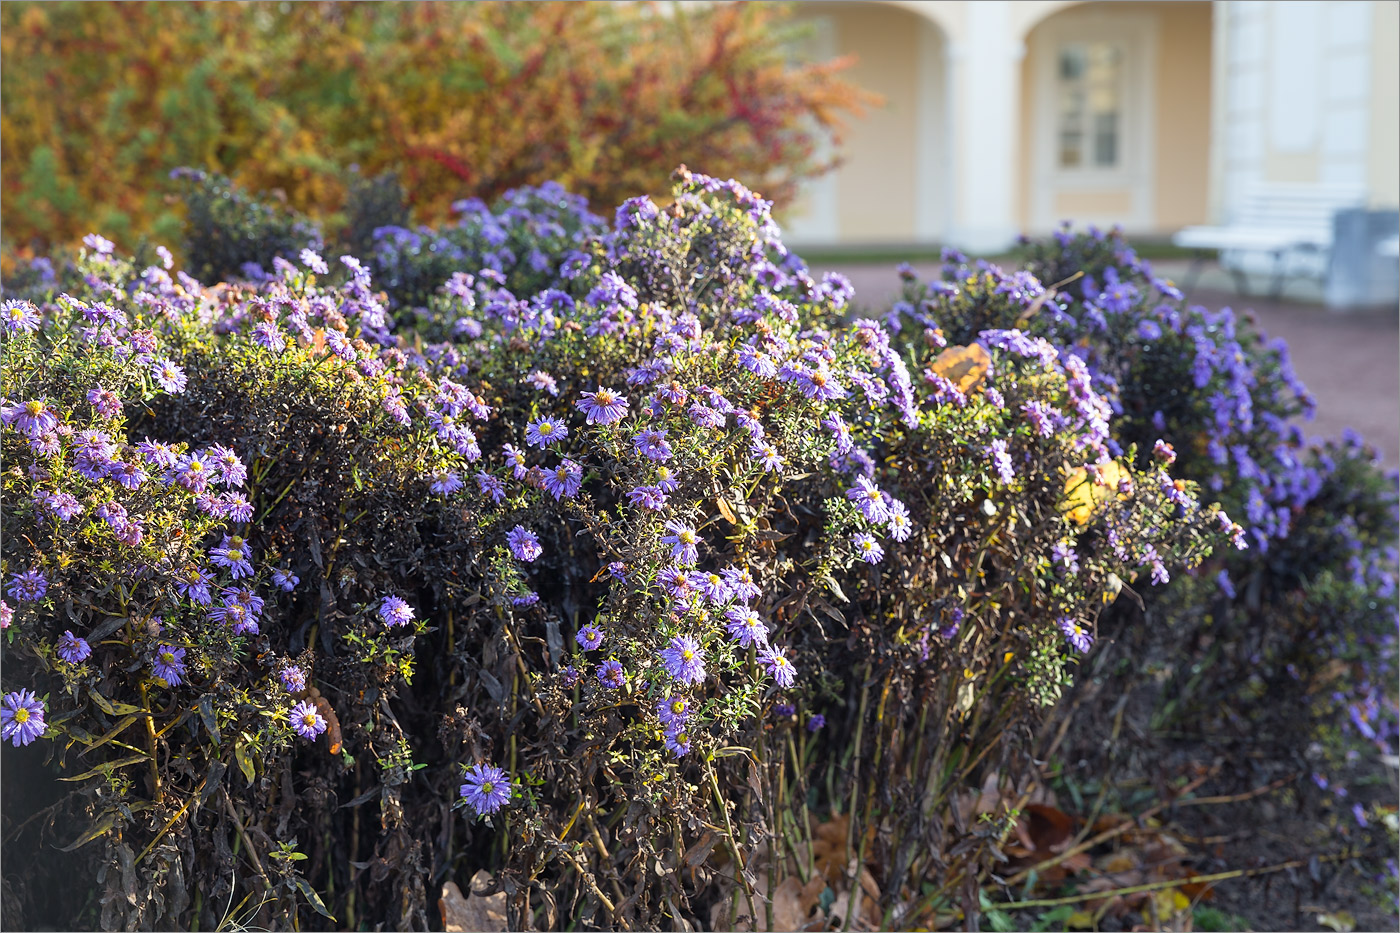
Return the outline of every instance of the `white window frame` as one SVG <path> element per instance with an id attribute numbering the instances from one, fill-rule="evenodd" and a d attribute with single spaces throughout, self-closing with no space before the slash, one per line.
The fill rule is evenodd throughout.
<path id="1" fill-rule="evenodd" d="M 1155 218 L 1155 137 L 1156 15 L 1133 11 L 1106 11 L 1087 6 L 1059 14 L 1036 30 L 1031 38 L 1033 59 L 1030 224 L 1032 230 L 1047 231 L 1066 219 L 1081 223 L 1121 222 L 1130 229 L 1151 229 Z M 1121 118 L 1118 130 L 1118 165 L 1110 168 L 1088 165 L 1060 167 L 1059 100 L 1061 86 L 1059 74 L 1060 54 L 1065 46 L 1105 42 L 1118 46 L 1122 55 L 1122 81 Z M 1058 192 L 1129 191 L 1130 205 L 1127 215 L 1056 217 L 1055 199 Z M 1085 154 L 1092 156 L 1092 134 L 1085 139 Z"/>

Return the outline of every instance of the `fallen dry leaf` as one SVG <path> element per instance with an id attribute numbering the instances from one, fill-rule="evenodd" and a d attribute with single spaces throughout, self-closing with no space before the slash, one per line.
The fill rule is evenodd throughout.
<path id="1" fill-rule="evenodd" d="M 487 896 L 481 896 L 478 892 L 489 889 L 492 882 L 492 874 L 482 869 L 473 876 L 470 887 L 470 893 L 464 897 L 458 886 L 452 881 L 445 882 L 439 903 L 444 930 L 450 933 L 499 933 L 506 930 L 506 895 L 503 890 Z"/>

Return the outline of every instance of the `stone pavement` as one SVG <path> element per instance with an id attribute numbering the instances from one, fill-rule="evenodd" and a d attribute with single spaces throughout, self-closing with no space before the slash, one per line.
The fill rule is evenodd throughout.
<path id="1" fill-rule="evenodd" d="M 1334 312 L 1317 303 L 1321 292 L 1313 282 L 1288 282 L 1282 299 L 1239 295 L 1229 274 L 1208 265 L 1190 299 L 1215 310 L 1229 305 L 1238 312 L 1252 311 L 1264 333 L 1287 341 L 1296 372 L 1319 402 L 1315 420 L 1302 426 L 1309 439 L 1339 438 L 1345 427 L 1355 428 L 1379 453 L 1387 469 L 1400 468 L 1400 308 Z M 848 275 L 855 289 L 854 306 L 880 313 L 887 309 L 901 289 L 894 263 L 812 264 L 816 275 L 832 270 Z M 1187 272 L 1187 262 L 1153 262 L 1155 273 L 1180 282 Z M 925 279 L 937 274 L 937 263 L 916 263 L 913 267 Z"/>

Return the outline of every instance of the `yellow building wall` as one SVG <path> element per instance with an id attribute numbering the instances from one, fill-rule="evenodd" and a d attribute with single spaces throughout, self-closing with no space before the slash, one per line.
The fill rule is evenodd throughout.
<path id="1" fill-rule="evenodd" d="M 813 5 L 834 23 L 837 53 L 857 55 L 858 61 L 846 74 L 853 82 L 884 97 L 884 106 L 869 111 L 864 119 L 853 122 L 842 149 L 846 160 L 837 177 L 838 216 L 842 243 L 896 243 L 913 241 L 916 236 L 914 190 L 916 166 L 918 39 L 922 21 L 913 13 L 880 4 L 825 3 Z"/>
<path id="2" fill-rule="evenodd" d="M 1373 5 L 1374 24 L 1371 51 L 1371 74 L 1370 135 L 1367 168 L 1370 207 L 1375 208 L 1395 208 L 1400 206 L 1400 5 L 1390 0 L 1378 0 Z"/>
<path id="3" fill-rule="evenodd" d="M 1187 225 L 1207 222 L 1208 210 L 1212 56 L 1212 4 L 1203 0 L 1156 0 L 1152 2 L 1094 2 L 1095 11 L 1122 10 L 1151 15 L 1156 21 L 1156 59 L 1153 94 L 1156 115 L 1153 121 L 1154 175 L 1152 187 L 1154 214 L 1151 233 L 1167 234 Z M 1023 132 L 1017 198 L 1019 221 L 1024 229 L 1031 223 L 1032 152 L 1035 102 L 1035 64 L 1029 54 L 1023 61 L 1021 75 L 1021 125 Z M 1060 192 L 1056 197 L 1056 207 L 1066 218 L 1126 203 L 1126 195 L 1123 191 L 1107 188 L 1101 191 Z M 1071 16 L 1087 4 L 1074 4 L 1046 18 L 1045 23 L 1058 16 Z"/>
<path id="4" fill-rule="evenodd" d="M 1140 5 L 1158 12 L 1160 25 L 1156 82 L 1157 119 L 1155 127 L 1156 165 L 1155 194 L 1157 230 L 1166 234 L 1186 225 L 1205 223 L 1208 219 L 1211 84 L 1212 80 L 1211 4 L 1207 2 L 1160 2 Z"/>

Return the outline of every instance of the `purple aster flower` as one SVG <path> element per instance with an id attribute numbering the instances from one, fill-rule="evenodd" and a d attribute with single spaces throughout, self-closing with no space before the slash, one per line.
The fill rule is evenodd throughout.
<path id="1" fill-rule="evenodd" d="M 655 485 L 664 492 L 669 493 L 675 492 L 678 488 L 678 484 L 671 469 L 663 464 L 656 467 L 655 478 Z"/>
<path id="2" fill-rule="evenodd" d="M 505 497 L 505 489 L 502 483 L 495 477 L 483 471 L 479 471 L 474 476 L 481 494 L 490 498 L 493 503 L 499 504 Z"/>
<path id="3" fill-rule="evenodd" d="M 212 472 L 210 466 L 201 454 L 193 453 L 180 458 L 175 469 L 175 480 L 182 487 L 191 492 L 198 494 L 206 490 L 212 478 Z"/>
<path id="4" fill-rule="evenodd" d="M 821 401 L 833 400 L 843 398 L 848 394 L 823 365 L 815 368 L 797 368 L 795 383 L 801 392 L 809 398 Z"/>
<path id="5" fill-rule="evenodd" d="M 563 440 L 568 434 L 567 426 L 560 420 L 553 418 L 543 418 L 527 425 L 526 440 L 529 446 L 545 447 Z"/>
<path id="6" fill-rule="evenodd" d="M 729 584 L 721 572 L 717 571 L 691 573 L 691 579 L 708 602 L 715 605 L 720 605 L 728 601 L 731 596 Z"/>
<path id="7" fill-rule="evenodd" d="M 429 489 L 434 493 L 441 495 L 449 495 L 461 489 L 463 483 L 459 474 L 449 471 L 440 471 L 434 475 L 434 480 Z"/>
<path id="8" fill-rule="evenodd" d="M 596 672 L 596 676 L 600 683 L 611 689 L 619 689 L 624 685 L 625 679 L 623 669 L 620 663 L 613 658 L 598 665 Z"/>
<path id="9" fill-rule="evenodd" d="M 56 651 L 59 657 L 65 661 L 72 664 L 80 663 L 90 657 L 92 652 L 89 644 L 85 639 L 74 636 L 71 630 L 66 630 L 57 642 Z"/>
<path id="10" fill-rule="evenodd" d="M 898 542 L 906 541 L 912 532 L 913 526 L 906 506 L 897 500 L 892 500 L 889 505 L 889 517 L 887 522 L 891 537 Z"/>
<path id="11" fill-rule="evenodd" d="M 675 729 L 668 729 L 665 733 L 665 748 L 678 758 L 683 757 L 691 750 L 691 734 L 681 723 Z"/>
<path id="12" fill-rule="evenodd" d="M 237 523 L 245 523 L 251 521 L 253 514 L 253 506 L 242 493 L 226 493 L 220 497 L 220 507 L 223 515 Z"/>
<path id="13" fill-rule="evenodd" d="M 1081 623 L 1069 616 L 1063 616 L 1057 622 L 1068 644 L 1081 654 L 1089 651 L 1093 644 L 1093 637 Z"/>
<path id="14" fill-rule="evenodd" d="M 174 577 L 174 584 L 178 593 L 183 596 L 200 605 L 209 605 L 212 600 L 209 584 L 211 580 L 202 569 L 193 565 L 189 565 Z"/>
<path id="15" fill-rule="evenodd" d="M 854 487 L 847 490 L 846 497 L 853 502 L 864 517 L 872 523 L 883 524 L 889 521 L 889 509 L 887 497 L 870 479 L 864 476 L 858 476 Z"/>
<path id="16" fill-rule="evenodd" d="M 491 765 L 479 765 L 466 769 L 464 776 L 464 782 L 460 787 L 460 794 L 468 806 L 479 816 L 493 813 L 508 804 L 515 787 L 502 769 Z"/>
<path id="17" fill-rule="evenodd" d="M 184 658 L 186 653 L 184 648 L 162 644 L 157 649 L 155 659 L 152 663 L 152 673 L 172 687 L 181 685 L 185 672 L 185 665 Z"/>
<path id="18" fill-rule="evenodd" d="M 1176 461 L 1176 454 L 1172 445 L 1161 439 L 1157 439 L 1154 443 L 1153 450 L 1154 457 L 1165 466 L 1169 466 Z"/>
<path id="19" fill-rule="evenodd" d="M 285 348 L 286 341 L 275 323 L 263 321 L 254 325 L 252 335 L 254 342 L 272 352 L 279 352 Z"/>
<path id="20" fill-rule="evenodd" d="M 757 612 L 747 607 L 735 606 L 725 612 L 727 633 L 744 647 L 756 646 L 761 648 L 767 645 L 768 631 Z"/>
<path id="21" fill-rule="evenodd" d="M 316 252 L 309 248 L 303 248 L 299 254 L 299 259 L 304 266 L 311 271 L 319 275 L 329 275 L 329 267 L 321 256 Z"/>
<path id="22" fill-rule="evenodd" d="M 52 494 L 36 494 L 42 497 L 42 504 L 59 519 L 63 521 L 69 521 L 82 513 L 83 507 L 79 501 L 69 493 L 60 492 Z"/>
<path id="23" fill-rule="evenodd" d="M 659 720 L 665 728 L 671 728 L 682 725 L 687 721 L 690 713 L 690 703 L 688 699 L 679 695 L 674 695 L 668 698 L 664 698 L 657 701 L 657 711 Z"/>
<path id="24" fill-rule="evenodd" d="M 808 721 L 806 728 L 810 733 L 816 733 L 825 726 L 826 722 L 824 715 L 820 714 L 812 714 Z"/>
<path id="25" fill-rule="evenodd" d="M 576 402 L 576 407 L 586 415 L 588 424 L 609 425 L 621 420 L 625 415 L 629 405 L 627 399 L 612 390 L 600 387 L 594 393 L 584 393 L 583 398 Z"/>
<path id="26" fill-rule="evenodd" d="M 18 691 L 5 694 L 0 704 L 0 741 L 10 739 L 14 747 L 27 745 L 47 732 L 45 720 L 45 706 L 32 691 L 22 689 Z"/>
<path id="27" fill-rule="evenodd" d="M 503 450 L 507 465 L 512 468 L 514 478 L 518 480 L 524 479 L 529 469 L 525 463 L 525 456 L 523 451 L 510 444 L 504 444 Z"/>
<path id="28" fill-rule="evenodd" d="M 600 646 L 604 639 L 603 632 L 591 624 L 585 626 L 579 630 L 576 636 L 577 643 L 586 650 L 595 650 Z"/>
<path id="29" fill-rule="evenodd" d="M 713 429 L 723 428 L 725 424 L 725 416 L 720 412 L 696 400 L 686 411 L 691 421 L 701 427 Z"/>
<path id="30" fill-rule="evenodd" d="M 290 718 L 292 729 L 301 737 L 309 741 L 313 741 L 321 734 L 327 730 L 327 723 L 312 702 L 304 700 L 291 707 Z"/>
<path id="31" fill-rule="evenodd" d="M 58 419 L 44 397 L 15 405 L 5 411 L 4 422 L 14 426 L 18 430 L 33 437 L 53 430 L 58 425 Z"/>
<path id="32" fill-rule="evenodd" d="M 573 460 L 565 458 L 556 469 L 543 471 L 545 489 L 558 500 L 575 496 L 581 487 L 583 476 L 582 467 Z"/>
<path id="33" fill-rule="evenodd" d="M 540 600 L 538 593 L 531 591 L 523 595 L 513 596 L 511 600 L 513 606 L 517 608 L 527 608 L 536 605 Z"/>
<path id="34" fill-rule="evenodd" d="M 115 246 L 113 242 L 98 234 L 94 233 L 90 233 L 82 238 L 83 244 L 100 256 L 109 256 L 114 252 Z"/>
<path id="35" fill-rule="evenodd" d="M 740 602 L 747 603 L 758 597 L 761 592 L 753 579 L 751 572 L 746 568 L 739 568 L 729 567 L 721 572 L 734 599 Z"/>
<path id="36" fill-rule="evenodd" d="M 753 444 L 750 454 L 751 459 L 758 461 L 766 472 L 780 472 L 783 467 L 783 461 L 775 447 L 770 444 Z"/>
<path id="37" fill-rule="evenodd" d="M 289 666 L 279 671 L 279 678 L 285 690 L 289 693 L 299 693 L 307 690 L 307 677 L 305 671 L 297 666 Z"/>
<path id="38" fill-rule="evenodd" d="M 248 558 L 251 552 L 244 539 L 237 535 L 225 535 L 220 546 L 209 550 L 211 563 L 229 569 L 231 577 L 236 580 L 253 574 L 253 568 Z"/>
<path id="39" fill-rule="evenodd" d="M 540 370 L 535 370 L 527 377 L 527 381 L 534 387 L 547 393 L 552 396 L 557 396 L 559 393 L 557 382 L 553 376 Z"/>
<path id="40" fill-rule="evenodd" d="M 112 461 L 107 467 L 107 475 L 120 485 L 129 490 L 138 489 L 149 478 L 146 472 L 135 462 Z"/>
<path id="41" fill-rule="evenodd" d="M 180 456 L 169 445 L 147 439 L 137 445 L 137 450 L 147 462 L 161 469 L 170 470 L 175 468 L 179 462 Z"/>
<path id="42" fill-rule="evenodd" d="M 698 642 L 687 636 L 676 636 L 671 641 L 670 646 L 659 653 L 667 672 L 674 679 L 684 684 L 698 684 L 705 679 L 704 652 Z"/>
<path id="43" fill-rule="evenodd" d="M 634 445 L 637 452 L 650 459 L 657 461 L 664 461 L 673 457 L 673 451 L 667 440 L 667 429 L 645 429 L 634 436 Z"/>
<path id="44" fill-rule="evenodd" d="M 20 602 L 37 602 L 45 596 L 49 585 L 46 576 L 35 567 L 22 573 L 15 574 L 9 583 L 7 591 L 10 596 Z"/>
<path id="45" fill-rule="evenodd" d="M 5 301 L 0 311 L 0 322 L 8 336 L 21 332 L 33 332 L 39 328 L 41 321 L 36 308 L 33 304 L 27 301 L 12 301 Z"/>
<path id="46" fill-rule="evenodd" d="M 231 487 L 241 487 L 245 483 L 247 476 L 246 467 L 236 453 L 231 449 L 218 445 L 210 446 L 204 453 L 209 460 L 209 465 L 224 485 Z"/>
<path id="47" fill-rule="evenodd" d="M 667 494 L 657 485 L 642 485 L 630 490 L 627 495 L 631 504 L 635 507 L 656 511 L 662 510 L 667 503 Z"/>
<path id="48" fill-rule="evenodd" d="M 777 703 L 773 708 L 773 714 L 776 718 L 783 719 L 789 718 L 795 716 L 796 712 L 796 706 L 786 703 Z"/>
<path id="49" fill-rule="evenodd" d="M 271 574 L 271 579 L 273 583 L 285 592 L 292 592 L 299 583 L 299 577 L 290 571 L 282 568 L 275 568 Z"/>
<path id="50" fill-rule="evenodd" d="M 409 624 L 414 619 L 414 611 L 402 598 L 392 595 L 383 597 L 378 613 L 385 625 L 392 627 L 400 626 Z"/>
<path id="51" fill-rule="evenodd" d="M 87 394 L 87 399 L 99 416 L 105 419 L 114 419 L 122 414 L 122 403 L 120 397 L 110 390 L 106 389 L 99 385 L 90 390 Z"/>
<path id="52" fill-rule="evenodd" d="M 0 631 L 8 629 L 13 621 L 14 610 L 5 600 L 0 600 Z"/>
<path id="53" fill-rule="evenodd" d="M 662 537 L 660 542 L 672 545 L 671 558 L 681 566 L 690 566 L 695 564 L 698 559 L 697 545 L 698 537 L 694 529 L 676 520 L 668 520 L 665 524 L 665 529 L 672 533 Z"/>
<path id="54" fill-rule="evenodd" d="M 187 378 L 183 369 L 177 364 L 168 360 L 159 360 L 152 364 L 151 371 L 152 378 L 163 388 L 171 394 L 180 394 L 185 390 L 187 383 Z"/>
<path id="55" fill-rule="evenodd" d="M 1006 441 L 999 438 L 992 441 L 986 450 L 987 455 L 991 458 L 994 470 L 999 481 L 1004 484 L 1010 484 L 1016 478 L 1009 454 Z"/>
<path id="56" fill-rule="evenodd" d="M 791 686 L 795 681 L 797 670 L 787 658 L 782 648 L 767 647 L 758 656 L 759 663 L 766 667 L 769 674 L 780 687 L 786 688 Z"/>
<path id="57" fill-rule="evenodd" d="M 532 532 L 517 524 L 507 535 L 507 539 L 510 550 L 517 559 L 528 562 L 532 562 L 542 555 L 542 549 L 537 536 Z"/>
<path id="58" fill-rule="evenodd" d="M 882 547 L 872 535 L 865 533 L 855 533 L 852 538 L 857 554 L 864 561 L 871 564 L 876 564 L 882 561 L 885 553 Z"/>
<path id="59" fill-rule="evenodd" d="M 627 568 L 625 563 L 621 561 L 613 561 L 607 565 L 606 570 L 611 578 L 620 582 L 626 582 L 627 578 L 626 570 Z"/>

